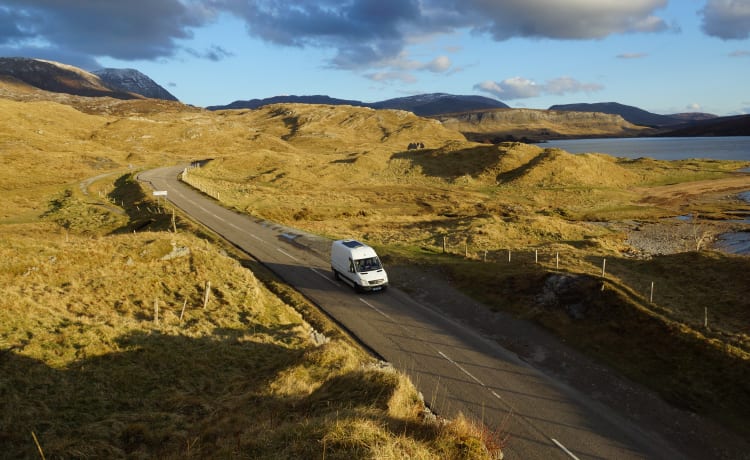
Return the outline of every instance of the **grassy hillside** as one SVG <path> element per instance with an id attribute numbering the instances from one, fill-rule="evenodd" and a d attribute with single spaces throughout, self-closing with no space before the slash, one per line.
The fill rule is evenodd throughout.
<path id="1" fill-rule="evenodd" d="M 37 404 L 27 419 L 4 418 L 2 431 L 22 453 L 33 447 L 27 433 L 51 434 L 42 447 L 76 453 L 84 439 L 116 439 L 94 452 L 144 452 L 167 456 L 232 456 L 230 444 L 253 450 L 257 427 L 244 428 L 249 413 L 271 421 L 278 455 L 321 456 L 333 440 L 346 456 L 378 455 L 375 449 L 422 449 L 413 458 L 453 457 L 462 439 L 403 415 L 413 409 L 389 412 L 394 377 L 371 376 L 367 359 L 326 366 L 337 359 L 317 356 L 340 340 L 315 348 L 305 337 L 313 320 L 264 312 L 279 300 L 264 290 L 272 281 L 251 292 L 245 288 L 259 283 L 227 257 L 210 263 L 205 254 L 221 254 L 213 243 L 186 235 L 187 223 L 178 219 L 176 236 L 170 216 L 148 200 L 129 174 L 139 168 L 211 158 L 203 167 L 189 170 L 185 180 L 232 208 L 330 237 L 357 237 L 376 245 L 389 265 L 431 269 L 490 306 L 538 322 L 598 360 L 655 389 L 673 403 L 712 417 L 745 434 L 749 406 L 747 376 L 750 341 L 744 322 L 748 305 L 745 259 L 711 252 L 665 255 L 645 254 L 632 244 L 641 227 L 657 226 L 660 239 L 683 251 L 695 251 L 706 236 L 728 227 L 720 219 L 749 208 L 731 197 L 738 191 L 750 189 L 750 177 L 734 173 L 748 162 L 630 160 L 597 154 L 580 155 L 518 143 L 476 144 L 438 123 L 404 112 L 345 107 L 280 104 L 256 110 L 208 112 L 170 102 L 101 100 L 24 92 L 0 85 L 12 98 L 0 99 L 6 117 L 0 120 L 0 140 L 9 170 L 1 179 L 0 224 L 4 237 L 6 299 L 13 299 L 8 329 L 1 331 L 3 358 L 20 371 L 2 382 L 16 405 Z M 82 398 L 72 405 L 80 408 L 95 389 L 76 377 L 93 368 L 102 373 L 92 379 L 108 392 L 118 391 L 107 381 L 135 373 L 151 383 L 164 375 L 187 378 L 181 366 L 164 365 L 156 350 L 186 348 L 199 355 L 207 346 L 210 357 L 190 383 L 163 382 L 164 394 L 143 385 L 125 391 L 113 408 L 97 400 L 93 406 L 122 410 L 113 418 L 94 416 L 82 435 L 65 421 L 75 419 L 51 389 L 71 387 Z M 212 364 L 225 348 L 279 351 L 282 357 L 229 367 L 259 366 L 259 380 L 242 384 L 232 369 L 214 386 L 205 377 L 222 372 Z M 338 385 L 353 381 L 366 388 L 377 379 L 378 396 L 359 404 L 342 433 L 332 411 L 316 411 L 328 394 L 350 394 Z M 318 369 L 317 359 L 323 360 L 317 383 L 295 388 L 289 369 Z M 208 400 L 190 403 L 205 409 L 182 409 L 175 393 L 197 398 L 205 389 Z M 217 290 L 213 309 L 200 306 L 206 280 Z M 159 417 L 139 427 L 125 429 L 153 406 Z M 365 418 L 380 429 L 366 442 L 350 442 L 372 430 Z M 183 246 L 190 254 L 164 261 L 160 258 Z M 331 352 L 335 356 L 356 354 L 346 342 Z M 41 384 L 22 380 L 29 369 L 40 373 Z M 572 294 L 561 290 L 570 280 L 584 280 Z M 261 394 L 273 403 L 252 413 Z M 700 313 L 709 307 L 710 327 L 704 327 Z M 138 349 L 150 357 L 132 367 Z M 658 286 L 654 302 L 647 297 L 651 282 Z M 157 435 L 170 430 L 181 433 L 172 440 Z M 159 323 L 154 322 L 154 302 L 161 306 Z M 564 301 L 546 305 L 547 293 Z M 39 418 L 62 416 L 38 427 Z M 17 381 L 32 397 L 14 391 Z M 266 314 L 282 322 L 258 322 Z M 289 412 L 291 422 L 271 416 Z M 426 148 L 409 150 L 415 141 Z M 185 364 L 185 356 L 168 359 Z M 691 220 L 671 218 L 690 214 Z"/>
<path id="2" fill-rule="evenodd" d="M 42 100 L 24 101 L 1 99 L 0 137 L 6 169 L 0 183 L 0 363 L 0 443 L 8 457 L 185 458 L 487 458 L 501 447 L 501 437 L 471 420 L 434 421 L 409 379 L 370 358 L 309 304 L 260 267 L 220 243 L 149 198 L 130 174 L 139 168 L 195 159 L 197 154 L 217 155 L 259 149 L 301 152 L 294 144 L 252 127 L 254 113 L 211 114 L 186 107 L 184 111 L 158 111 L 150 101 L 122 103 L 104 100 L 97 110 L 80 111 L 71 107 L 97 107 L 95 100 L 67 98 L 71 105 Z"/>

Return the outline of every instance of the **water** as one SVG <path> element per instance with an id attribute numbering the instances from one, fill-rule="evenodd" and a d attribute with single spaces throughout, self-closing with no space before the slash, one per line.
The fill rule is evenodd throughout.
<path id="1" fill-rule="evenodd" d="M 584 153 L 591 152 L 604 153 L 618 157 L 633 158 L 647 157 L 662 160 L 677 160 L 695 158 L 700 158 L 722 160 L 739 160 L 750 161 L 750 136 L 734 136 L 730 137 L 646 138 L 612 138 L 556 140 L 540 144 L 541 147 L 551 147 L 560 148 L 572 153 Z"/>
<path id="2" fill-rule="evenodd" d="M 633 159 L 643 157 L 647 157 L 659 160 L 679 160 L 695 158 L 723 160 L 735 160 L 750 161 L 750 136 L 732 137 L 648 138 L 622 138 L 578 139 L 550 141 L 539 146 L 559 148 L 572 153 L 585 153 L 590 152 L 605 153 L 613 156 Z M 750 255 L 750 232 L 732 232 L 719 235 L 716 242 L 717 247 L 729 253 Z M 738 194 L 741 199 L 750 202 L 750 191 Z M 744 223 L 750 223 L 750 219 L 745 219 Z M 742 171 L 750 172 L 750 167 Z"/>

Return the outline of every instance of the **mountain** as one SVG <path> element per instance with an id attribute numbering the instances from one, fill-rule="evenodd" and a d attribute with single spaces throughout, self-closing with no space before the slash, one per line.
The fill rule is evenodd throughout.
<path id="1" fill-rule="evenodd" d="M 668 115 L 669 117 L 681 120 L 684 122 L 690 122 L 706 120 L 718 118 L 718 116 L 714 114 L 697 112 L 689 112 L 687 113 L 682 113 L 672 114 Z"/>
<path id="2" fill-rule="evenodd" d="M 170 101 L 178 101 L 175 97 L 148 77 L 137 70 L 129 69 L 104 69 L 93 72 L 88 72 L 79 68 L 58 62 L 37 59 L 14 57 L 0 58 L 0 77 L 9 78 L 41 90 L 78 96 L 93 97 L 110 97 L 124 100 L 146 98 L 158 99 Z"/>
<path id="3" fill-rule="evenodd" d="M 78 68 L 57 62 L 34 59 L 13 57 L 11 58 L 0 58 L 0 76 L 9 77 L 15 80 L 45 91 L 91 97 L 111 97 L 119 99 L 134 99 L 140 96 L 108 87 L 98 76 Z"/>
<path id="4" fill-rule="evenodd" d="M 325 95 L 297 96 L 296 95 L 285 95 L 261 99 L 239 100 L 226 105 L 218 105 L 205 107 L 209 110 L 242 109 L 256 109 L 266 105 L 285 103 L 324 104 L 325 105 L 348 105 L 362 107 L 367 105 L 362 102 L 354 100 L 349 100 L 333 98 Z"/>
<path id="5" fill-rule="evenodd" d="M 97 75 L 106 86 L 114 90 L 125 92 L 138 94 L 148 98 L 175 101 L 179 100 L 175 96 L 144 74 L 134 69 L 120 69 L 106 68 L 91 72 L 95 75 Z"/>
<path id="6" fill-rule="evenodd" d="M 227 105 L 206 107 L 210 110 L 239 109 L 255 109 L 269 104 L 286 103 L 298 103 L 336 105 L 346 105 L 379 109 L 395 109 L 409 111 L 420 116 L 431 116 L 441 114 L 498 108 L 509 108 L 505 103 L 487 97 L 467 95 L 454 95 L 442 93 L 432 93 L 391 99 L 370 103 L 354 100 L 337 99 L 322 95 L 306 96 L 277 96 L 269 98 L 233 102 Z"/>
<path id="7" fill-rule="evenodd" d="M 629 106 L 614 102 L 605 102 L 601 103 L 584 103 L 557 105 L 549 107 L 550 110 L 584 112 L 597 112 L 620 115 L 627 121 L 636 125 L 652 127 L 661 127 L 679 125 L 685 123 L 686 120 L 676 117 L 655 114 L 633 106 Z"/>
<path id="8" fill-rule="evenodd" d="M 750 136 L 750 115 L 740 115 L 738 116 L 718 117 L 710 119 L 694 121 L 688 125 L 660 134 L 661 136 L 674 137 L 722 136 Z"/>
<path id="9" fill-rule="evenodd" d="M 379 102 L 368 104 L 371 108 L 380 109 L 396 109 L 409 111 L 421 116 L 431 116 L 443 114 L 502 108 L 509 108 L 509 106 L 501 102 L 491 98 L 481 96 L 467 95 L 454 95 L 443 93 L 431 93 L 412 96 L 390 99 Z"/>

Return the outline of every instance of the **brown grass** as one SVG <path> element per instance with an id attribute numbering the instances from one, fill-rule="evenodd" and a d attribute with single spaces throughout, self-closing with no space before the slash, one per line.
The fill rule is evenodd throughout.
<path id="1" fill-rule="evenodd" d="M 703 254 L 685 266 L 679 257 L 641 261 L 619 258 L 626 247 L 623 233 L 590 220 L 653 219 L 709 208 L 717 215 L 738 205 L 730 201 L 648 201 L 643 198 L 677 184 L 724 177 L 747 162 L 623 160 L 600 155 L 578 155 L 515 143 L 490 146 L 466 142 L 460 134 L 404 112 L 320 106 L 280 105 L 253 111 L 208 112 L 164 103 L 63 98 L 65 104 L 27 101 L 43 97 L 32 91 L 15 101 L 0 99 L 5 116 L 0 122 L 0 143 L 9 160 L 0 209 L 3 262 L 2 358 L 15 370 L 0 381 L 12 411 L 3 411 L 0 437 L 21 455 L 34 455 L 29 433 L 35 431 L 43 448 L 59 455 L 199 457 L 251 454 L 259 458 L 383 456 L 458 457 L 472 451 L 481 428 L 464 440 L 413 419 L 415 394 L 403 389 L 402 377 L 373 371 L 342 336 L 317 349 L 305 339 L 310 326 L 328 331 L 305 303 L 257 267 L 252 267 L 263 282 L 223 255 L 207 235 L 178 220 L 179 235 L 166 233 L 172 217 L 147 199 L 128 173 L 139 168 L 210 157 L 214 160 L 188 174 L 189 181 L 233 208 L 323 235 L 359 237 L 375 244 L 389 262 L 423 263 L 442 268 L 456 284 L 491 305 L 534 319 L 565 337 L 592 336 L 597 341 L 578 345 L 634 378 L 643 379 L 676 402 L 733 425 L 746 414 L 744 373 L 742 326 L 747 297 L 735 259 Z M 529 301 L 543 288 L 554 252 L 562 253 L 565 272 L 594 277 L 604 256 L 613 268 L 605 300 L 617 306 L 618 317 L 574 321 L 561 311 L 547 311 Z M 516 254 L 540 250 L 547 265 L 509 269 L 499 264 L 509 248 Z M 707 302 L 717 300 L 711 332 L 695 329 L 695 315 Z M 659 305 L 644 305 L 642 287 L 657 273 L 670 274 L 658 280 Z M 721 278 L 723 293 L 715 299 L 681 287 L 709 285 Z M 717 401 L 728 395 L 741 401 L 731 407 L 717 403 L 718 414 L 695 400 Z M 215 288 L 213 305 L 205 311 L 198 307 L 207 281 Z M 161 260 L 176 247 L 190 247 L 190 256 Z M 688 363 L 692 384 L 673 377 Z M 681 346 L 660 352 L 664 337 Z M 424 142 L 426 149 L 407 151 L 408 142 Z M 710 374 L 731 376 L 723 385 L 709 379 Z M 160 304 L 160 323 L 154 323 L 154 300 Z M 441 256 L 443 240 L 456 256 Z M 490 272 L 481 260 L 486 250 L 492 264 Z M 735 363 L 738 371 L 719 374 Z M 190 307 L 179 322 L 182 304 Z M 352 387 L 371 390 L 352 395 Z M 190 229 L 205 239 L 183 234 Z"/>
<path id="2" fill-rule="evenodd" d="M 190 160 L 196 151 L 212 153 L 236 152 L 260 145 L 276 148 L 291 144 L 260 132 L 248 136 L 249 114 L 156 110 L 146 101 L 127 103 L 74 98 L 74 106 L 87 109 L 88 115 L 57 103 L 0 101 L 6 116 L 0 124 L 0 141 L 10 160 L 3 180 L 0 225 L 0 391 L 0 443 L 10 457 L 35 457 L 42 451 L 47 458 L 82 457 L 219 458 L 245 456 L 256 458 L 488 458 L 486 447 L 466 449 L 467 441 L 483 447 L 479 425 L 423 421 L 424 404 L 405 376 L 379 366 L 307 302 L 250 260 L 231 258 L 214 237 L 177 216 L 177 233 L 172 233 L 172 213 L 150 200 L 128 172 L 148 165 Z M 312 328 L 325 334 L 330 342 L 317 347 L 310 339 Z M 207 281 L 212 285 L 207 309 L 202 307 Z M 422 121 L 400 113 L 396 118 Z"/>

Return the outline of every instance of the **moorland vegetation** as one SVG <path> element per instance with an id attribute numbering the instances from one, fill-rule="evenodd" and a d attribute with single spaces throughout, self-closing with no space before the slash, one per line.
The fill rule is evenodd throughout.
<path id="1" fill-rule="evenodd" d="M 430 270 L 489 306 L 541 324 L 584 352 L 653 389 L 675 405 L 709 416 L 745 436 L 750 408 L 750 355 L 748 258 L 709 250 L 710 236 L 728 226 L 722 221 L 747 206 L 732 196 L 750 188 L 746 162 L 629 160 L 600 154 L 577 155 L 522 143 L 478 144 L 438 123 L 406 112 L 335 106 L 282 104 L 251 110 L 209 112 L 168 102 L 98 99 L 53 95 L 8 82 L 2 86 L 0 136 L 6 172 L 0 180 L 4 290 L 0 336 L 3 366 L 14 370 L 0 381 L 13 411 L 2 410 L 2 436 L 23 455 L 33 431 L 45 449 L 64 453 L 127 455 L 129 451 L 164 456 L 229 455 L 239 449 L 261 449 L 253 423 L 269 419 L 266 457 L 306 454 L 319 457 L 414 452 L 412 458 L 481 455 L 473 443 L 488 436 L 465 420 L 453 423 L 454 431 L 421 425 L 417 393 L 398 374 L 373 370 L 372 362 L 315 316 L 311 307 L 293 309 L 278 299 L 294 297 L 261 271 L 246 272 L 228 255 L 210 263 L 206 253 L 222 253 L 219 242 L 181 218 L 177 224 L 145 195 L 133 178 L 134 171 L 154 166 L 210 160 L 189 171 L 184 180 L 231 208 L 327 237 L 358 237 L 376 246 L 388 264 Z M 633 232 L 652 223 L 672 243 L 666 251 L 646 251 L 634 243 Z M 213 304 L 201 307 L 207 280 L 216 290 Z M 332 339 L 318 346 L 308 340 L 313 328 Z M 236 369 L 216 369 L 215 360 L 226 353 Z M 264 369 L 254 381 L 241 379 L 248 367 Z M 90 405 L 94 407 L 82 425 L 72 422 Z M 342 403 L 320 411 L 320 401 L 333 399 Z M 357 397 L 348 385 L 374 389 Z M 160 372 L 173 378 L 153 389 Z M 426 147 L 409 151 L 414 142 Z"/>
<path id="2" fill-rule="evenodd" d="M 0 367 L 0 443 L 9 458 L 334 458 L 490 458 L 502 448 L 502 436 L 465 417 L 445 421 L 430 413 L 415 386 L 402 374 L 374 359 L 307 302 L 261 266 L 155 200 L 133 177 L 138 169 L 245 149 L 249 137 L 276 147 L 285 142 L 256 130 L 237 119 L 171 103 L 84 98 L 46 93 L 15 83 L 2 86 L 0 137 L 5 172 L 0 180 Z"/>

